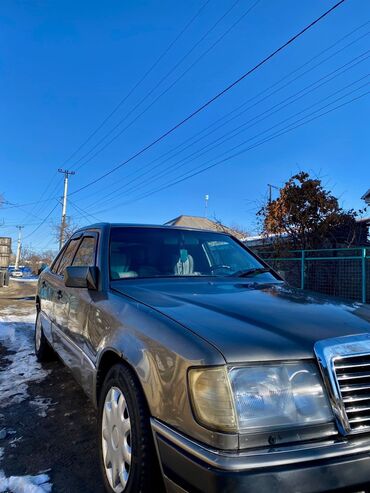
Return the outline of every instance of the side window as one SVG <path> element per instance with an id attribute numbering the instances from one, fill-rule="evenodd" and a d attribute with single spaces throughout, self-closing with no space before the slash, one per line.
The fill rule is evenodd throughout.
<path id="1" fill-rule="evenodd" d="M 84 237 L 78 249 L 73 261 L 72 266 L 94 266 L 95 264 L 96 241 L 96 237 Z"/>
<path id="2" fill-rule="evenodd" d="M 77 245 L 80 240 L 80 238 L 76 239 L 72 239 L 69 243 L 65 249 L 57 269 L 57 274 L 60 275 L 64 275 L 64 271 L 66 267 L 71 265 Z"/>
<path id="3" fill-rule="evenodd" d="M 54 274 L 56 274 L 58 270 L 58 267 L 60 263 L 62 257 L 65 249 L 64 249 L 60 251 L 60 252 L 57 256 L 52 265 L 51 270 Z"/>
<path id="4" fill-rule="evenodd" d="M 235 270 L 248 269 L 248 268 L 257 267 L 257 264 L 253 257 L 245 255 L 245 251 L 240 248 L 235 248 L 235 244 L 228 240 L 223 241 L 212 241 L 207 243 L 207 246 L 212 258 L 211 259 L 213 265 L 225 265 Z"/>

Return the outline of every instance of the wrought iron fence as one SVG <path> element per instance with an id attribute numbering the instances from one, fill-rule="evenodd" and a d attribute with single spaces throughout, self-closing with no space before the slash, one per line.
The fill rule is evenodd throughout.
<path id="1" fill-rule="evenodd" d="M 284 257 L 276 257 L 273 252 L 264 251 L 256 253 L 276 270 L 292 285 L 303 289 L 307 289 L 366 303 L 370 303 L 370 247 L 358 247 L 354 248 L 325 249 L 307 250 L 292 250 Z"/>

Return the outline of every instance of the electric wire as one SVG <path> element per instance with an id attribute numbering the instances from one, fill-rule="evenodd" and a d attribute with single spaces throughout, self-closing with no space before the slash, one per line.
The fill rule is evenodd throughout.
<path id="1" fill-rule="evenodd" d="M 47 220 L 52 214 L 58 206 L 59 205 L 58 201 L 56 204 L 47 215 L 32 232 L 26 235 L 23 239 L 24 240 L 25 240 L 31 236 L 39 230 L 40 228 Z"/>
<path id="2" fill-rule="evenodd" d="M 152 191 L 140 197 L 128 202 L 122 205 L 128 205 L 148 197 L 156 193 L 158 193 L 176 185 L 185 181 L 191 178 L 207 171 L 212 168 L 229 161 L 234 158 L 247 152 L 248 151 L 260 146 L 293 130 L 309 123 L 336 110 L 341 108 L 370 94 L 370 90 L 366 92 L 323 113 L 306 121 L 295 126 L 292 126 L 283 131 L 279 133 L 277 132 L 273 135 L 231 156 L 220 161 L 195 172 L 190 175 L 183 177 L 165 185 L 158 189 Z M 99 211 L 99 213 L 106 212 L 104 211 Z"/>
<path id="3" fill-rule="evenodd" d="M 233 120 L 237 118 L 242 114 L 252 108 L 279 92 L 297 80 L 310 72 L 357 42 L 369 35 L 369 31 L 347 44 L 307 70 L 292 79 L 283 85 L 256 102 L 226 121 L 225 118 L 233 114 L 238 110 L 242 108 L 247 104 L 256 99 L 302 69 L 347 38 L 370 23 L 367 21 L 354 29 L 323 50 L 295 69 L 287 74 L 277 81 L 257 94 L 221 117 L 179 144 L 163 153 L 149 162 L 139 170 L 134 170 L 130 173 L 118 181 L 125 181 L 127 186 L 127 179 L 134 175 L 139 171 L 141 171 L 140 177 L 144 175 L 143 170 L 147 169 L 151 170 L 159 166 L 151 166 L 155 163 L 162 160 L 161 165 L 176 156 L 180 154 L 198 142 L 202 140 Z M 220 122 L 222 123 L 206 134 L 194 141 L 194 138 L 198 137 L 208 130 L 215 126 Z M 82 197 L 82 201 L 95 194 L 95 193 Z M 163 161 L 162 159 L 175 151 L 175 154 L 169 157 Z M 111 185 L 106 185 L 102 190 L 111 189 Z M 136 178 L 128 183 L 132 183 Z"/>
<path id="4" fill-rule="evenodd" d="M 122 129 L 116 134 L 90 157 L 79 165 L 78 169 L 82 168 L 109 146 L 137 121 L 142 116 L 158 101 L 180 81 L 191 69 L 220 43 L 231 30 L 249 14 L 260 1 L 261 0 L 256 0 L 224 33 L 208 48 L 168 86 L 147 105 L 143 110 Z M 97 147 L 132 114 L 155 90 L 167 77 L 174 69 L 178 67 L 193 50 L 196 44 L 168 73 L 135 107 L 126 114 L 124 118 L 119 121 L 116 126 L 101 139 L 85 156 L 86 156 Z M 205 35 L 209 34 L 213 29 L 234 7 L 240 0 L 237 0 L 232 6 L 216 23 Z M 202 40 L 206 37 L 203 35 Z"/>
<path id="5" fill-rule="evenodd" d="M 63 166 L 75 156 L 99 131 L 105 124 L 119 109 L 130 97 L 135 91 L 147 78 L 159 64 L 181 37 L 187 31 L 209 3 L 211 0 L 206 0 L 191 19 L 186 24 L 183 28 L 154 62 L 150 67 L 123 98 L 119 102 L 95 129 L 79 146 L 63 163 Z"/>
<path id="6" fill-rule="evenodd" d="M 181 37 L 190 27 L 205 8 L 210 2 L 210 0 L 206 0 L 191 19 L 186 24 L 182 30 L 177 35 L 151 66 L 124 97 L 119 102 L 98 126 L 87 138 L 74 152 L 65 159 L 62 165 L 63 166 L 75 156 L 98 132 L 105 124 L 118 110 L 153 71 Z M 45 189 L 42 193 L 39 200 L 30 204 L 35 205 L 49 201 L 52 198 L 50 197 L 43 202 L 42 198 L 50 187 L 57 173 L 55 173 Z M 53 189 L 52 196 L 55 193 L 59 184 Z M 32 211 L 36 210 L 35 206 Z M 14 206 L 19 208 L 22 206 Z"/>
<path id="7" fill-rule="evenodd" d="M 199 157 L 216 148 L 255 125 L 260 123 L 270 117 L 270 116 L 292 104 L 328 83 L 337 77 L 342 75 L 349 70 L 352 69 L 362 62 L 369 58 L 370 49 L 345 64 L 334 70 L 283 100 L 231 130 L 223 134 L 219 137 L 196 151 L 169 165 L 160 173 L 155 176 L 150 178 L 150 182 L 156 181 L 169 171 L 172 171 L 181 164 L 193 161 L 194 157 Z M 107 202 L 119 192 L 129 193 L 134 190 L 137 191 L 141 184 L 130 187 L 128 186 L 141 178 L 148 175 L 149 171 L 144 173 L 125 183 L 125 185 L 115 189 L 104 196 L 103 203 Z M 152 173 L 164 163 L 160 163 L 152 167 L 150 173 Z M 163 162 L 168 162 L 168 158 Z"/>
<path id="8" fill-rule="evenodd" d="M 126 164 L 145 152 L 174 132 L 209 106 L 228 92 L 247 77 L 253 73 L 300 37 L 306 32 L 326 17 L 346 1 L 347 0 L 341 0 L 311 22 L 271 53 L 250 69 L 200 106 L 179 122 L 153 141 L 138 151 L 130 157 L 93 180 L 72 192 L 71 195 L 74 195 L 95 184 L 116 171 Z"/>
<path id="9" fill-rule="evenodd" d="M 352 94 L 368 84 L 368 83 L 350 92 L 313 112 L 277 131 L 271 135 L 252 145 L 214 163 L 201 168 L 202 165 L 188 171 L 175 180 L 163 185 L 156 189 L 145 193 L 139 197 L 133 199 L 123 203 L 112 206 L 115 207 L 128 205 L 162 191 L 200 174 L 214 167 L 229 161 L 234 158 L 269 141 L 289 132 L 338 109 L 369 94 L 369 91 L 326 111 L 307 120 L 302 122 L 305 118 L 309 117 L 342 99 Z M 279 126 L 282 122 L 279 123 L 239 144 L 223 154 L 227 154 L 229 152 L 241 147 L 248 142 L 257 138 L 275 127 Z M 101 214 L 112 209 L 112 207 L 106 209 L 100 210 L 94 213 Z M 283 122 L 288 120 L 292 117 L 283 120 Z M 304 110 L 297 113 L 299 114 L 308 109 Z"/>

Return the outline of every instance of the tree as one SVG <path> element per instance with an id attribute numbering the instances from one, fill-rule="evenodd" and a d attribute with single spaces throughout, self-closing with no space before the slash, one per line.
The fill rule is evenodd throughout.
<path id="1" fill-rule="evenodd" d="M 55 257 L 57 252 L 51 250 L 47 250 L 42 252 L 36 252 L 28 247 L 24 247 L 22 250 L 22 264 L 23 264 L 30 268 L 33 274 L 38 274 L 41 268 L 46 265 L 50 265 Z"/>
<path id="2" fill-rule="evenodd" d="M 213 221 L 217 230 L 225 233 L 230 234 L 236 237 L 240 240 L 247 238 L 250 235 L 248 231 L 245 227 L 235 223 L 229 226 L 224 225 L 221 221 L 222 220 L 218 219 L 214 216 L 214 217 Z"/>
<path id="3" fill-rule="evenodd" d="M 80 227 L 80 226 L 72 221 L 70 217 L 66 217 L 66 221 L 64 231 L 64 244 Z M 59 224 L 54 224 L 53 227 L 54 232 L 54 236 L 59 244 L 61 232 L 61 225 Z"/>
<path id="4" fill-rule="evenodd" d="M 345 210 L 339 206 L 338 199 L 332 195 L 331 191 L 325 189 L 320 179 L 311 178 L 307 172 L 301 172 L 291 177 L 280 190 L 279 197 L 263 206 L 258 214 L 262 220 L 262 226 L 263 234 L 267 236 L 275 235 L 275 246 L 280 248 L 282 243 L 288 244 L 290 248 L 304 249 L 332 247 L 337 247 L 339 242 L 342 245 L 351 246 L 356 238 L 356 216 L 363 211 Z"/>

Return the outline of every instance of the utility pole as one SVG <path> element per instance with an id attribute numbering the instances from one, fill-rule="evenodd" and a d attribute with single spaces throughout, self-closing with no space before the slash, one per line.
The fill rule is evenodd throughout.
<path id="1" fill-rule="evenodd" d="M 270 204 L 272 201 L 272 188 L 277 189 L 275 190 L 279 190 L 279 188 L 278 187 L 271 184 L 268 184 L 269 192 L 269 198 L 268 203 Z"/>
<path id="2" fill-rule="evenodd" d="M 18 235 L 17 250 L 15 264 L 15 270 L 18 270 L 19 268 L 20 257 L 21 251 L 21 244 L 22 228 L 23 230 L 24 226 L 17 225 L 19 226 L 15 226 L 18 228 Z"/>
<path id="3" fill-rule="evenodd" d="M 205 218 L 207 218 L 208 208 L 209 195 L 207 193 L 205 196 Z"/>
<path id="4" fill-rule="evenodd" d="M 63 199 L 62 214 L 60 232 L 60 236 L 59 245 L 60 249 L 63 246 L 64 242 L 64 236 L 66 224 L 67 201 L 68 187 L 68 183 L 69 175 L 73 175 L 76 173 L 73 171 L 66 170 L 60 169 L 57 171 L 64 174 L 64 190 Z"/>

